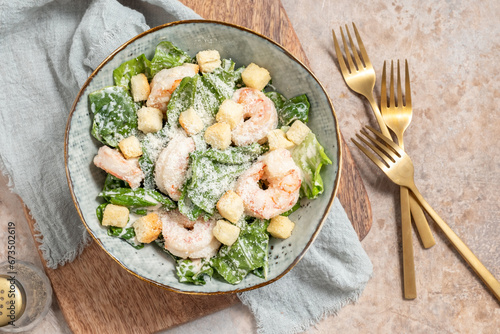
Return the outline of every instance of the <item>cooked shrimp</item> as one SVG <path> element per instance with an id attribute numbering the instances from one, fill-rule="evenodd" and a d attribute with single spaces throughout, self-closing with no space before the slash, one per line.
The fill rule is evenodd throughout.
<path id="1" fill-rule="evenodd" d="M 155 166 L 155 181 L 159 189 L 170 196 L 173 200 L 178 201 L 181 195 L 180 187 L 183 185 L 188 167 L 189 158 L 189 154 L 195 150 L 195 145 L 194 141 L 191 137 L 187 137 L 183 132 L 178 132 L 174 137 L 162 151 L 158 157 Z"/>
<path id="2" fill-rule="evenodd" d="M 276 128 L 278 123 L 277 113 L 273 102 L 260 91 L 252 88 L 243 88 L 236 90 L 231 99 L 243 105 L 243 117 L 245 120 L 241 121 L 232 131 L 231 135 L 233 143 L 237 146 L 244 146 L 261 140 L 266 138 L 268 132 Z"/>
<path id="3" fill-rule="evenodd" d="M 215 219 L 205 221 L 201 218 L 194 222 L 191 221 L 177 210 L 172 211 L 161 213 L 161 219 L 163 223 L 163 236 L 165 240 L 165 248 L 174 255 L 184 258 L 209 258 L 215 255 L 221 244 L 214 236 L 212 231 L 216 223 Z"/>
<path id="4" fill-rule="evenodd" d="M 138 188 L 145 176 L 139 166 L 138 158 L 125 159 L 123 155 L 117 150 L 107 146 L 103 146 L 98 150 L 98 154 L 94 157 L 93 161 L 95 165 L 116 177 L 129 183 L 130 187 L 133 189 Z"/>
<path id="5" fill-rule="evenodd" d="M 291 209 L 298 200 L 301 183 L 300 169 L 298 168 L 293 160 L 289 151 L 285 149 L 277 149 L 264 155 L 253 165 L 238 178 L 235 191 L 242 198 L 245 208 L 246 213 L 251 216 L 263 219 L 269 219 Z M 262 189 L 259 184 L 261 180 L 267 185 L 267 189 Z"/>
<path id="6" fill-rule="evenodd" d="M 150 85 L 151 91 L 146 103 L 148 107 L 154 107 L 166 112 L 168 103 L 170 100 L 172 94 L 184 77 L 191 77 L 197 74 L 199 70 L 199 66 L 195 64 L 190 64 L 186 63 L 186 64 L 168 69 L 164 69 L 157 73 L 153 78 Z"/>

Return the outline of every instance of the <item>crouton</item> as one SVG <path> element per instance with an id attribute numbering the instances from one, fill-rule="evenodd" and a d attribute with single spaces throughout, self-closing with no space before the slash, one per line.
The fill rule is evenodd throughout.
<path id="1" fill-rule="evenodd" d="M 286 133 L 287 138 L 291 141 L 297 145 L 300 145 L 305 138 L 310 132 L 311 130 L 304 123 L 299 120 L 296 120 L 292 125 L 288 131 Z"/>
<path id="2" fill-rule="evenodd" d="M 240 104 L 232 100 L 225 100 L 221 105 L 218 112 L 216 116 L 216 122 L 223 122 L 229 124 L 231 131 L 239 124 L 243 121 L 243 106 Z"/>
<path id="3" fill-rule="evenodd" d="M 272 151 L 279 148 L 289 149 L 294 148 L 295 144 L 287 139 L 286 136 L 285 132 L 280 129 L 276 129 L 271 131 L 267 134 L 267 136 L 269 144 L 269 150 Z"/>
<path id="4" fill-rule="evenodd" d="M 254 63 L 250 63 L 247 67 L 242 73 L 242 79 L 244 83 L 247 87 L 253 88 L 258 90 L 262 90 L 268 83 L 271 79 L 270 73 L 267 69 L 260 67 Z"/>
<path id="5" fill-rule="evenodd" d="M 225 150 L 231 143 L 231 131 L 230 126 L 226 123 L 215 123 L 206 129 L 204 136 L 206 142 L 213 147 L 221 150 Z"/>
<path id="6" fill-rule="evenodd" d="M 127 160 L 128 159 L 133 158 L 140 157 L 143 153 L 140 141 L 134 136 L 131 136 L 127 138 L 120 141 L 118 145 L 121 152 Z"/>
<path id="7" fill-rule="evenodd" d="M 272 218 L 267 230 L 273 237 L 282 239 L 286 239 L 290 237 L 295 225 L 288 217 L 282 216 L 277 216 Z"/>
<path id="8" fill-rule="evenodd" d="M 202 73 L 208 73 L 213 72 L 216 68 L 221 66 L 220 53 L 216 50 L 204 50 L 206 51 L 201 51 L 197 53 L 196 58 L 197 61 L 199 66 Z"/>
<path id="9" fill-rule="evenodd" d="M 180 114 L 179 119 L 180 124 L 188 135 L 191 136 L 196 134 L 203 130 L 204 126 L 203 121 L 193 108 L 189 108 Z"/>
<path id="10" fill-rule="evenodd" d="M 146 101 L 150 93 L 150 86 L 148 82 L 148 80 L 145 74 L 141 73 L 131 77 L 131 90 L 133 98 L 135 102 Z"/>
<path id="11" fill-rule="evenodd" d="M 126 207 L 112 204 L 108 204 L 105 208 L 103 214 L 102 225 L 105 226 L 125 227 L 127 225 L 129 218 L 129 209 Z"/>
<path id="12" fill-rule="evenodd" d="M 216 205 L 217 209 L 222 216 L 233 223 L 235 223 L 239 220 L 242 215 L 244 211 L 244 206 L 243 201 L 239 195 L 233 191 L 229 190 L 220 198 Z"/>
<path id="13" fill-rule="evenodd" d="M 238 237 L 240 232 L 240 228 L 234 225 L 223 220 L 218 220 L 215 227 L 213 229 L 213 234 L 217 240 L 221 242 L 222 244 L 230 246 L 236 241 Z"/>
<path id="14" fill-rule="evenodd" d="M 149 214 L 140 218 L 133 223 L 134 230 L 136 235 L 137 241 L 143 243 L 149 243 L 157 239 L 162 230 L 162 223 L 157 214 L 155 213 L 149 213 Z"/>
<path id="15" fill-rule="evenodd" d="M 143 107 L 137 111 L 138 121 L 138 129 L 145 133 L 151 133 L 156 132 L 162 129 L 163 125 L 163 112 L 159 109 L 152 107 Z"/>

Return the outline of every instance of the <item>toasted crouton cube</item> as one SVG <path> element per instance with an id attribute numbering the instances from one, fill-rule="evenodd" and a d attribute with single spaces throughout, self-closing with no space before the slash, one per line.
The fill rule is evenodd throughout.
<path id="1" fill-rule="evenodd" d="M 125 227 L 128 222 L 129 218 L 129 209 L 126 207 L 112 204 L 108 204 L 105 208 L 103 214 L 102 225 L 105 226 Z"/>
<path id="2" fill-rule="evenodd" d="M 240 231 L 239 227 L 227 222 L 223 220 L 218 220 L 215 227 L 213 229 L 213 234 L 217 240 L 219 240 L 222 244 L 230 246 L 236 241 L 239 235 Z"/>
<path id="3" fill-rule="evenodd" d="M 217 209 L 222 216 L 233 223 L 235 223 L 239 220 L 242 215 L 244 211 L 244 206 L 243 201 L 239 195 L 235 191 L 229 190 L 220 198 L 216 205 Z"/>
<path id="4" fill-rule="evenodd" d="M 206 129 L 204 136 L 206 142 L 213 147 L 221 150 L 225 150 L 231 143 L 231 133 L 230 126 L 226 123 L 215 123 Z"/>
<path id="5" fill-rule="evenodd" d="M 225 100 L 221 105 L 217 114 L 216 117 L 217 122 L 223 122 L 229 124 L 231 131 L 239 124 L 243 121 L 243 106 L 240 104 L 232 100 Z"/>
<path id="6" fill-rule="evenodd" d="M 149 243 L 157 239 L 162 229 L 162 225 L 161 221 L 156 213 L 149 213 L 149 214 L 140 218 L 133 223 L 134 230 L 136 235 L 137 241 L 143 243 Z"/>
<path id="7" fill-rule="evenodd" d="M 141 156 L 143 153 L 140 142 L 135 136 L 131 136 L 127 138 L 120 141 L 118 145 L 121 152 L 124 156 L 126 159 L 135 158 Z"/>
<path id="8" fill-rule="evenodd" d="M 179 120 L 180 125 L 184 128 L 185 132 L 190 136 L 194 135 L 198 133 L 203 130 L 204 126 L 203 121 L 193 108 L 186 109 L 184 112 L 180 113 Z"/>
<path id="9" fill-rule="evenodd" d="M 135 102 L 143 101 L 147 100 L 148 97 L 150 93 L 150 86 L 148 82 L 148 80 L 145 74 L 144 73 L 140 73 L 131 77 L 131 90 L 133 98 Z"/>
<path id="10" fill-rule="evenodd" d="M 272 218 L 267 230 L 273 237 L 282 239 L 286 239 L 290 237 L 295 225 L 288 217 L 282 216 L 277 216 Z"/>
<path id="11" fill-rule="evenodd" d="M 311 130 L 304 123 L 299 120 L 296 120 L 292 125 L 288 131 L 286 133 L 287 138 L 291 141 L 297 145 L 300 145 L 305 138 L 310 132 Z"/>
<path id="12" fill-rule="evenodd" d="M 138 121 L 138 129 L 145 133 L 151 133 L 156 132 L 162 129 L 163 125 L 163 113 L 160 109 L 152 107 L 143 107 L 137 111 Z"/>
<path id="13" fill-rule="evenodd" d="M 209 73 L 214 71 L 216 68 L 221 66 L 220 53 L 216 50 L 207 50 L 203 51 L 197 52 L 196 59 L 200 68 L 201 72 L 205 73 Z"/>
<path id="14" fill-rule="evenodd" d="M 262 90 L 268 83 L 271 79 L 270 73 L 267 69 L 260 67 L 254 63 L 250 63 L 247 67 L 242 73 L 242 79 L 244 83 L 247 87 L 250 87 L 258 90 Z"/>
<path id="15" fill-rule="evenodd" d="M 295 144 L 287 139 L 286 136 L 285 132 L 280 129 L 276 129 L 271 131 L 267 134 L 267 135 L 269 146 L 269 150 L 271 151 L 280 148 L 290 149 L 294 147 L 296 145 Z"/>

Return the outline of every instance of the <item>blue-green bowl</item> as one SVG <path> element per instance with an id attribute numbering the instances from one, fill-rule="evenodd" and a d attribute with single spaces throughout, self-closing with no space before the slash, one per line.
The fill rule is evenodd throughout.
<path id="1" fill-rule="evenodd" d="M 150 29 L 125 43 L 105 59 L 90 76 L 81 89 L 73 105 L 67 124 L 65 140 L 65 158 L 67 178 L 75 206 L 88 231 L 103 250 L 129 272 L 143 280 L 172 291 L 194 294 L 215 294 L 239 292 L 264 286 L 280 278 L 293 268 L 303 256 L 318 234 L 334 199 L 339 184 L 341 154 L 338 124 L 332 104 L 323 87 L 310 70 L 280 45 L 263 36 L 248 29 L 227 23 L 204 20 L 176 22 Z M 108 236 L 107 229 L 101 226 L 94 211 L 99 204 L 97 196 L 102 188 L 106 173 L 94 166 L 92 162 L 100 145 L 90 134 L 92 121 L 88 106 L 88 94 L 105 86 L 113 85 L 112 71 L 123 62 L 144 53 L 150 60 L 157 44 L 164 40 L 170 41 L 193 56 L 200 50 L 217 49 L 223 58 L 231 58 L 239 67 L 253 62 L 269 70 L 272 77 L 273 86 L 288 98 L 306 93 L 311 104 L 309 126 L 315 134 L 333 163 L 323 168 L 324 192 L 318 199 L 309 202 L 290 217 L 296 224 L 292 236 L 285 240 L 271 238 L 269 255 L 270 259 L 269 272 L 267 281 L 250 273 L 238 286 L 213 278 L 202 286 L 179 283 L 176 277 L 173 260 L 154 245 L 149 245 L 138 251 L 120 239 Z"/>

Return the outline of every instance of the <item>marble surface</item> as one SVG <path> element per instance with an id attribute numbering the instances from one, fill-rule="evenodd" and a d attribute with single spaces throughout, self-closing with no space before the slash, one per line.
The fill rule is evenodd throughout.
<path id="1" fill-rule="evenodd" d="M 323 83 L 333 101 L 344 137 L 348 140 L 366 124 L 377 125 L 368 104 L 347 88 L 336 65 L 331 36 L 332 27 L 338 35 L 340 25 L 355 21 L 378 77 L 375 93 L 379 96 L 383 60 L 409 59 L 414 113 L 412 122 L 405 136 L 406 147 L 416 166 L 415 181 L 426 199 L 496 277 L 500 278 L 500 205 L 498 194 L 500 183 L 500 150 L 497 144 L 500 140 L 500 67 L 495 62 L 500 62 L 500 2 L 493 0 L 481 1 L 386 1 L 356 2 L 350 1 L 282 0 L 292 23 L 310 61 L 312 69 Z M 433 223 L 431 227 L 437 242 L 433 248 L 425 250 L 414 233 L 414 244 L 418 297 L 412 301 L 402 299 L 400 216 L 398 189 L 348 142 L 365 182 L 373 210 L 373 227 L 362 244 L 374 264 L 374 275 L 357 304 L 345 306 L 338 315 L 325 318 L 307 333 L 345 332 L 350 333 L 498 333 L 500 326 L 500 305 L 476 277 Z M 251 333 L 256 331 L 252 316 L 243 305 L 236 306 L 166 332 L 171 334 L 188 332 Z M 18 198 L 9 192 L 6 177 L 0 178 L 0 226 L 4 231 L 9 220 L 17 224 L 19 258 L 41 266 Z M 34 333 L 65 333 L 70 332 L 55 301 L 51 311 Z M 6 245 L 6 233 L 0 233 L 0 245 Z M 6 247 L 0 247 L 0 258 L 5 259 Z"/>

